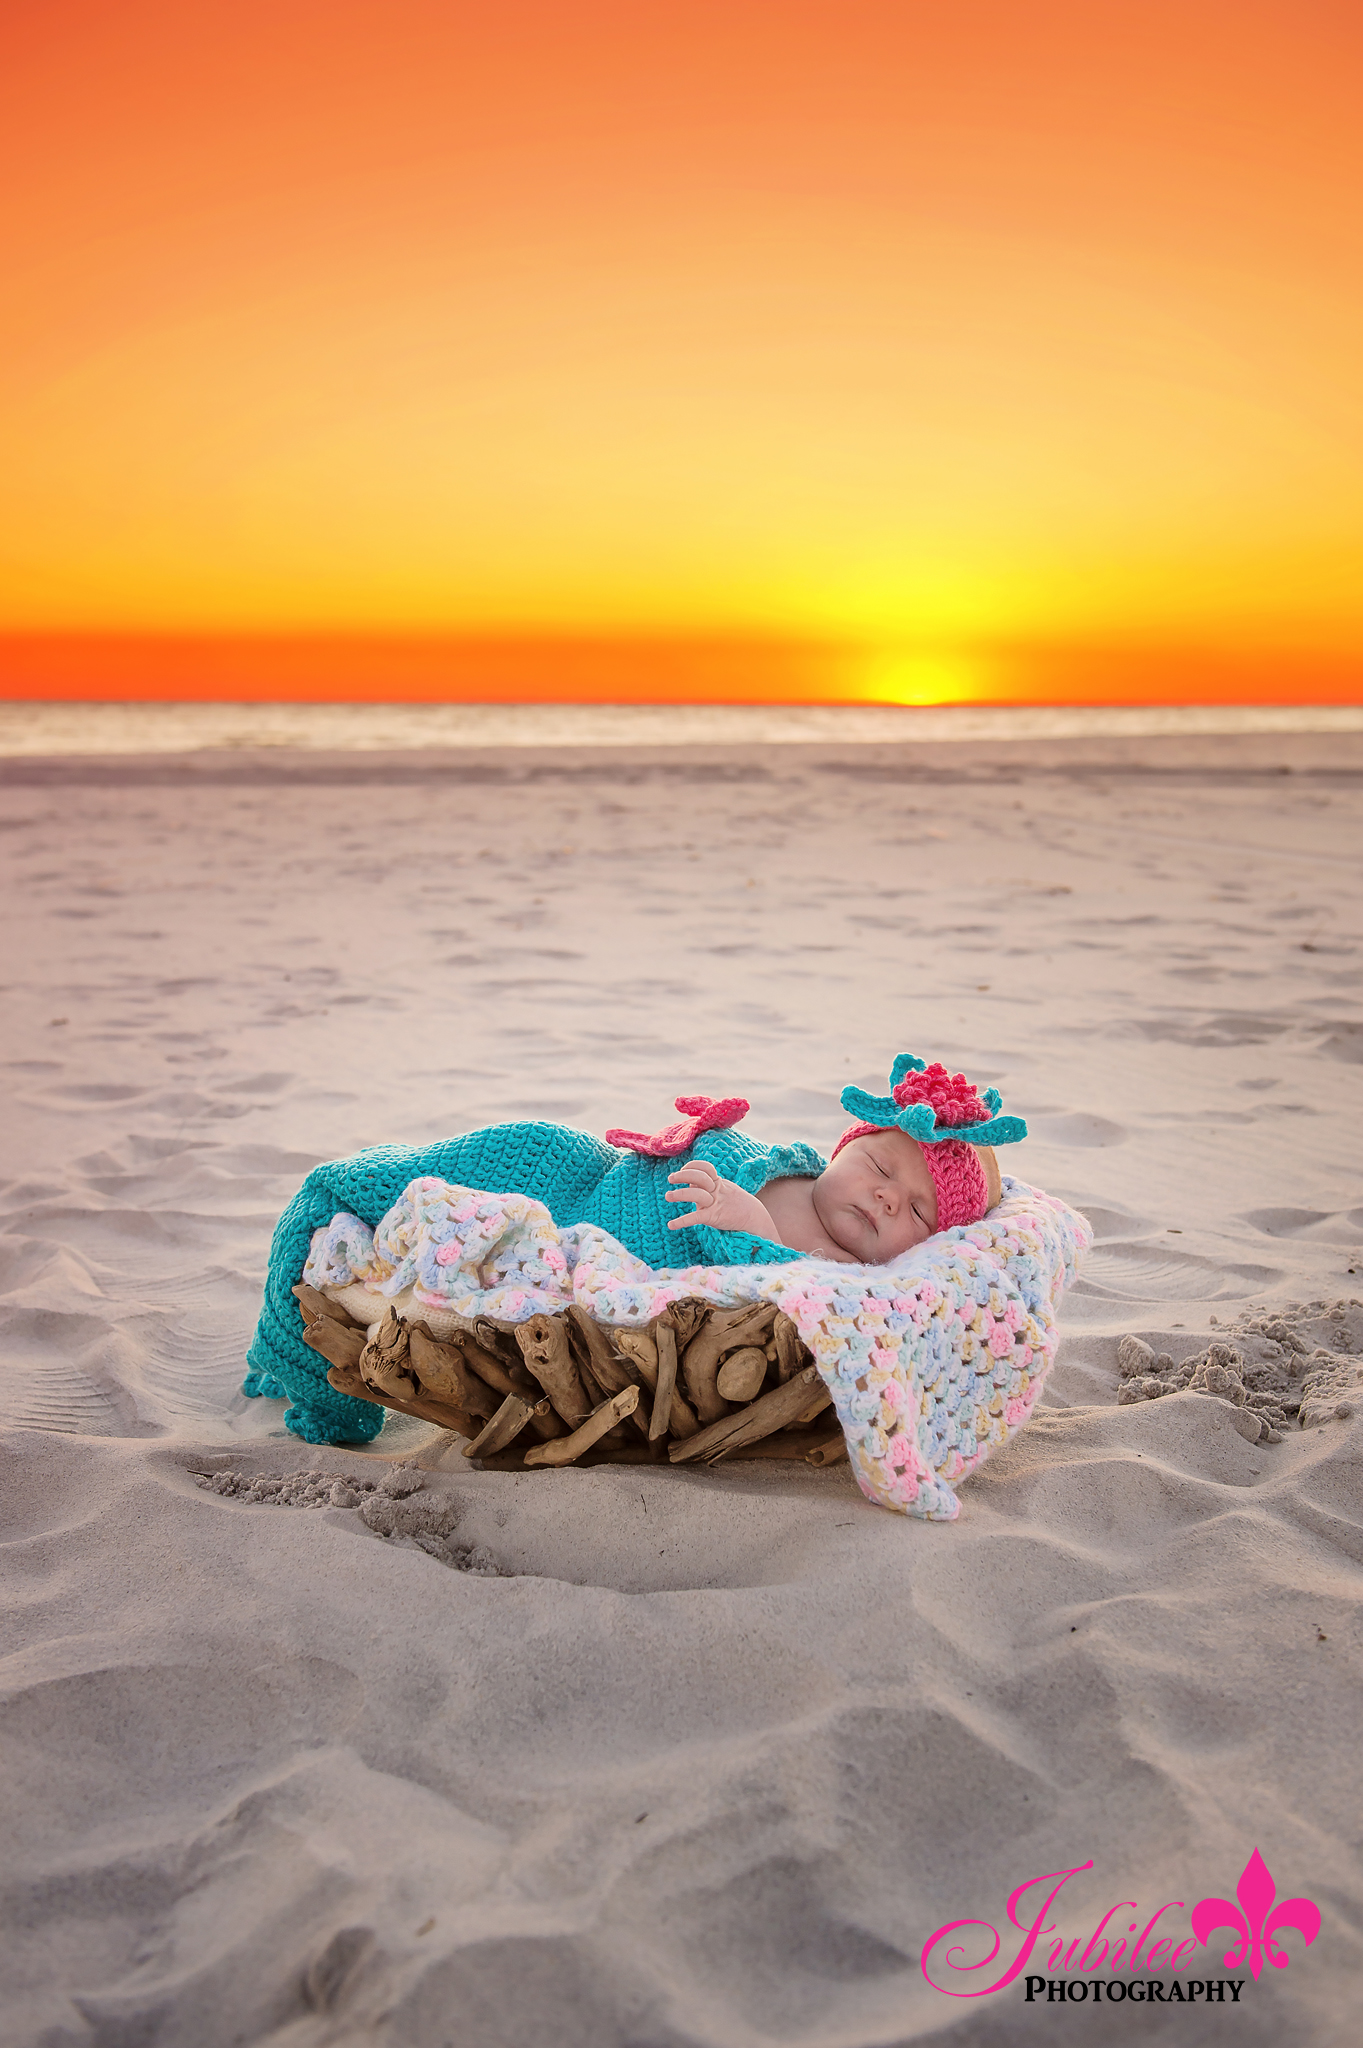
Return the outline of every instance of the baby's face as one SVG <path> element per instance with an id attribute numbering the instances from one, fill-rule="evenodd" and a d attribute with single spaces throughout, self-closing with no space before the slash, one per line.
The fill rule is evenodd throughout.
<path id="1" fill-rule="evenodd" d="M 920 1144 L 896 1127 L 852 1139 L 813 1183 L 812 1200 L 820 1223 L 838 1245 L 860 1263 L 884 1263 L 923 1241 L 937 1229 L 937 1202 L 935 1185 Z"/>

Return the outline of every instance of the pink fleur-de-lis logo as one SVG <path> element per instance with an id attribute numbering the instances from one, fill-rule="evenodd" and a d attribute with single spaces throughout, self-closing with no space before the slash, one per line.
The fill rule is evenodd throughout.
<path id="1" fill-rule="evenodd" d="M 1314 1903 L 1304 1898 L 1287 1899 L 1275 1905 L 1276 1885 L 1256 1846 L 1235 1888 L 1240 1906 L 1223 1898 L 1203 1898 L 1192 1910 L 1191 1925 L 1200 1944 L 1207 1946 L 1214 1929 L 1230 1926 L 1239 1930 L 1239 1938 L 1225 1956 L 1223 1966 L 1234 1971 L 1247 1963 L 1253 1977 L 1257 1982 L 1265 1958 L 1277 1968 L 1286 1968 L 1291 1958 L 1276 1945 L 1277 1931 L 1290 1926 L 1302 1933 L 1308 1947 L 1320 1931 L 1321 1915 Z"/>

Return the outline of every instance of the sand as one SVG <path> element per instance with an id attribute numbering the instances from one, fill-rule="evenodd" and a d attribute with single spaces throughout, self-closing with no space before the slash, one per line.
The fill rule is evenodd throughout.
<path id="1" fill-rule="evenodd" d="M 200 736 L 199 751 L 71 753 L 72 724 L 0 761 L 6 1001 L 0 1310 L 3 1356 L 5 1925 L 0 1961 L 6 2043 L 572 2048 L 1105 2041 L 1346 2044 L 1356 2038 L 1363 1893 L 1359 1863 L 1363 1400 L 1252 1443 L 1234 1401 L 1184 1389 L 1123 1404 L 1118 1342 L 1132 1332 L 1176 1363 L 1268 1316 L 1306 1329 L 1353 1385 L 1362 1283 L 1359 731 L 944 731 L 911 742 L 820 729 L 787 746 L 723 731 L 632 745 L 566 722 L 545 737 L 393 751 Z M 863 1502 L 844 1467 L 473 1473 L 425 1426 L 396 1420 L 370 1451 L 312 1450 L 238 1390 L 274 1218 L 310 1164 L 357 1148 L 525 1114 L 652 1129 L 680 1088 L 749 1095 L 755 1135 L 832 1139 L 844 1082 L 876 1086 L 899 1048 L 949 1055 L 1032 1121 L 1017 1169 L 1089 1214 L 1099 1240 L 1065 1306 L 1062 1354 L 1037 1419 L 964 1486 L 956 1525 L 911 1523 Z M 1005 1898 L 1030 1877 L 1076 1868 L 1051 1916 L 1068 1945 L 1122 1900 L 1182 1940 L 1203 1895 L 1230 1897 L 1256 1845 L 1283 1895 L 1314 1900 L 1322 1932 L 1227 2005 L 1062 2010 L 1006 1988 L 958 2000 L 924 1980 L 922 1948 L 945 1922 L 1003 1922 Z M 1184 1955 L 1180 1979 L 1225 1979 L 1229 1931 Z"/>

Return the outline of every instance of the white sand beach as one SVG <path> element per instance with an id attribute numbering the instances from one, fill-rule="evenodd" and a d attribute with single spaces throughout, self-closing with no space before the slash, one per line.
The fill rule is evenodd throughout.
<path id="1" fill-rule="evenodd" d="M 1356 2039 L 1363 1967 L 1359 1684 L 1363 1669 L 1363 1331 L 1363 720 L 1356 715 L 1044 722 L 882 712 L 638 722 L 555 710 L 539 727 L 411 714 L 338 732 L 306 714 L 187 720 L 75 706 L 0 721 L 6 1103 L 0 1175 L 4 1854 L 3 2039 L 17 2048 L 390 2045 L 394 2048 L 880 2048 L 1086 2041 L 1342 2048 Z M 312 1449 L 239 1391 L 274 1219 L 316 1161 L 523 1115 L 654 1130 L 680 1090 L 748 1096 L 755 1136 L 834 1141 L 845 1082 L 877 1088 L 900 1049 L 961 1066 L 1031 1124 L 1010 1168 L 1086 1213 L 1098 1239 L 1064 1305 L 1061 1355 L 1035 1420 L 963 1485 L 957 1523 L 924 1524 L 869 1505 L 843 1466 L 602 1467 L 531 1475 L 471 1470 L 427 1427 L 395 1417 L 368 1451 Z M 1060 2007 L 1012 1983 L 975 1998 L 934 1989 L 920 1965 L 930 1935 L 960 1920 L 1002 1929 L 999 1975 L 1021 1945 L 1004 1905 L 1028 1879 L 1071 1870 L 1035 1954 L 1159 1919 L 1159 1981 L 1245 1979 L 1238 2001 Z M 1132 1332 L 1177 1362 L 1268 1312 L 1339 1362 L 1331 1419 L 1251 1443 L 1228 1401 L 1190 1390 L 1120 1406 L 1117 1343 Z M 285 1472 L 379 1480 L 405 1460 L 424 1480 L 410 1507 L 470 1548 L 462 1570 L 382 1533 L 352 1507 L 253 1504 L 231 1482 Z M 1321 1932 L 1257 1977 L 1189 1937 L 1194 1902 L 1230 1898 L 1256 1847 L 1283 1898 L 1313 1900 Z"/>

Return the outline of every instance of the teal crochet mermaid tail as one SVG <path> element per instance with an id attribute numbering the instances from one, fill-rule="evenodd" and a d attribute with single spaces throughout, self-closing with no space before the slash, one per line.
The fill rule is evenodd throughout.
<path id="1" fill-rule="evenodd" d="M 468 1186 L 515 1190 L 545 1202 L 559 1223 L 568 1219 L 558 1213 L 582 1206 L 619 1155 L 593 1135 L 548 1123 L 524 1123 L 481 1130 L 424 1147 L 378 1147 L 314 1168 L 281 1217 L 274 1231 L 261 1316 L 250 1349 L 243 1393 L 291 1401 L 283 1419 L 290 1432 L 311 1443 L 370 1441 L 383 1424 L 385 1409 L 335 1392 L 326 1380 L 326 1361 L 302 1342 L 302 1321 L 291 1289 L 301 1279 L 314 1231 L 344 1209 L 374 1227 L 415 1177 L 436 1176 Z"/>

